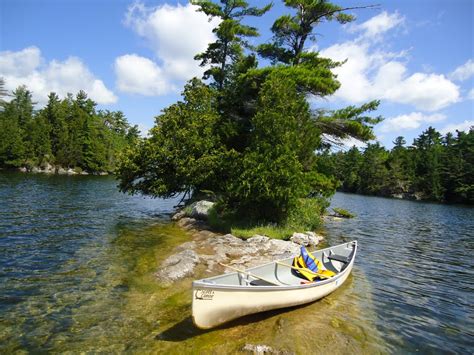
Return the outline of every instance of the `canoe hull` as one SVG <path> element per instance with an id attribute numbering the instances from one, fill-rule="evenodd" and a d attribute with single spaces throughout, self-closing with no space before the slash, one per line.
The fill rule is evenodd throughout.
<path id="1" fill-rule="evenodd" d="M 331 282 L 313 283 L 297 287 L 272 287 L 238 288 L 217 286 L 193 285 L 193 299 L 192 308 L 193 320 L 196 326 L 202 329 L 208 329 L 238 318 L 247 315 L 270 310 L 300 305 L 316 301 L 333 292 L 343 284 L 351 272 L 353 264 L 353 259 L 342 273 L 336 276 Z"/>

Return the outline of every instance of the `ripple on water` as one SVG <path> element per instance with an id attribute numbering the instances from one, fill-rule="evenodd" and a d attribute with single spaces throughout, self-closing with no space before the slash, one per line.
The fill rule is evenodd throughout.
<path id="1" fill-rule="evenodd" d="M 301 353 L 306 351 L 366 353 L 389 352 L 444 352 L 466 353 L 473 348 L 474 311 L 471 299 L 474 289 L 474 265 L 471 257 L 474 247 L 474 210 L 460 206 L 445 206 L 343 194 L 336 194 L 332 204 L 349 209 L 359 216 L 354 219 L 327 223 L 328 245 L 355 238 L 359 240 L 360 248 L 353 274 L 343 287 L 325 299 L 305 307 L 250 316 L 221 328 L 206 332 L 195 329 L 190 319 L 190 280 L 185 280 L 169 288 L 162 288 L 153 277 L 157 261 L 168 255 L 174 245 L 187 240 L 188 235 L 162 222 L 176 202 L 131 197 L 118 193 L 113 178 L 93 177 L 51 177 L 0 173 L 0 180 L 0 352 L 13 352 L 17 350 L 91 352 L 195 351 L 222 352 L 236 351 L 246 342 L 266 343 L 272 346 Z M 318 336 L 307 336 L 309 330 Z"/>
<path id="2" fill-rule="evenodd" d="M 347 194 L 336 194 L 333 200 L 333 206 L 343 206 L 357 214 L 358 218 L 340 223 L 329 222 L 326 227 L 328 235 L 336 243 L 339 236 L 349 236 L 359 240 L 360 246 L 358 266 L 364 270 L 373 287 L 373 297 L 377 312 L 379 328 L 387 341 L 396 343 L 393 334 L 402 334 L 402 342 L 397 344 L 397 349 L 411 352 L 422 351 L 428 352 L 441 351 L 460 353 L 469 352 L 474 346 L 474 340 L 472 336 L 474 307 L 471 300 L 474 289 L 473 280 L 474 264 L 472 258 L 474 247 L 474 210 L 468 207 L 404 201 Z"/>

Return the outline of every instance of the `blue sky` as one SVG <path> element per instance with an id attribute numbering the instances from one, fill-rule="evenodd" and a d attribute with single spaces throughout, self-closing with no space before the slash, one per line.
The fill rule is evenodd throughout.
<path id="1" fill-rule="evenodd" d="M 69 0 L 0 0 L 0 76 L 4 76 L 8 90 L 25 83 L 32 92 L 39 108 L 44 103 L 49 92 L 54 91 L 62 95 L 83 89 L 97 102 L 99 108 L 123 111 L 131 123 L 137 124 L 145 131 L 153 126 L 154 118 L 163 108 L 176 101 L 185 81 L 195 75 L 199 76 L 202 70 L 192 58 L 195 53 L 204 49 L 213 38 L 211 31 L 215 23 L 209 21 L 184 0 L 179 1 Z M 465 130 L 474 124 L 474 49 L 473 38 L 474 2 L 467 0 L 402 0 L 398 1 L 338 1 L 345 6 L 355 6 L 376 3 L 381 5 L 379 10 L 359 10 L 354 12 L 358 20 L 346 26 L 328 22 L 316 29 L 317 42 L 307 45 L 325 56 L 340 60 L 348 59 L 347 63 L 337 71 L 342 87 L 332 98 L 311 100 L 314 106 L 332 109 L 361 104 L 371 99 L 381 99 L 381 106 L 377 113 L 385 117 L 385 121 L 377 126 L 375 131 L 379 140 L 389 148 L 394 137 L 403 135 L 409 143 L 430 125 L 445 133 L 456 129 Z M 275 0 L 273 9 L 261 19 L 249 21 L 260 29 L 261 36 L 256 43 L 271 40 L 270 27 L 275 19 L 288 11 L 279 0 Z M 263 1 L 249 1 L 253 4 L 263 4 Z"/>

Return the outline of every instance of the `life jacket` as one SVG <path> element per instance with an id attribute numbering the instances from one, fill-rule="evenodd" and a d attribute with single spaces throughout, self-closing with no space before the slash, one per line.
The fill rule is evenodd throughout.
<path id="1" fill-rule="evenodd" d="M 317 259 L 302 245 L 300 255 L 294 258 L 292 265 L 300 270 L 294 270 L 297 275 L 305 278 L 310 281 L 313 281 L 317 279 L 326 279 L 337 274 L 329 270 L 324 269 L 322 263 Z"/>

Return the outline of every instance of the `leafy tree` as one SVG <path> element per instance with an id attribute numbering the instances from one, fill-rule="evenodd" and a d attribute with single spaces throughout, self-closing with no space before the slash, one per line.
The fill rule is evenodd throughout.
<path id="1" fill-rule="evenodd" d="M 194 79 L 184 87 L 183 100 L 176 103 L 165 109 L 162 114 L 156 118 L 156 125 L 151 131 L 151 137 L 140 142 L 136 148 L 130 148 L 117 169 L 121 179 L 120 184 L 121 190 L 133 193 L 139 192 L 157 196 L 170 197 L 183 192 L 206 190 L 218 190 L 225 175 L 225 170 L 221 163 L 226 162 L 227 155 L 221 144 L 219 138 L 215 133 L 219 124 L 219 115 L 217 109 L 217 91 L 207 86 L 198 79 Z"/>

